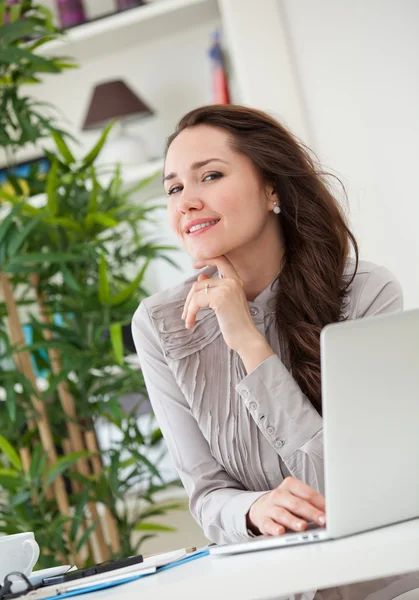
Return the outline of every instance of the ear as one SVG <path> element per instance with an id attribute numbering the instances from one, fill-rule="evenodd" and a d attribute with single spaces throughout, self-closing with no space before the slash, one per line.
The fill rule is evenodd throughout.
<path id="1" fill-rule="evenodd" d="M 266 195 L 268 202 L 268 206 L 269 210 L 273 210 L 275 204 L 275 202 L 278 207 L 280 204 L 280 200 L 278 195 L 272 185 L 268 185 L 266 189 Z"/>

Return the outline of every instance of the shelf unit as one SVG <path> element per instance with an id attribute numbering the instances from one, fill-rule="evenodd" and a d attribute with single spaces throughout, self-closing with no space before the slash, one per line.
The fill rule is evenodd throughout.
<path id="1" fill-rule="evenodd" d="M 43 55 L 50 55 L 64 54 L 75 58 L 79 63 L 118 50 L 137 44 L 160 38 L 201 24 L 213 19 L 219 18 L 219 13 L 217 0 L 160 0 L 122 12 L 116 13 L 92 22 L 88 22 L 68 30 L 64 38 L 50 42 L 40 49 Z"/>

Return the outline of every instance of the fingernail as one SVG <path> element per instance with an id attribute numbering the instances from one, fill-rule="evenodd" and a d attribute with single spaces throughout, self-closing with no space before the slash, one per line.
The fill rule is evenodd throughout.
<path id="1" fill-rule="evenodd" d="M 302 528 L 302 523 L 300 522 L 295 522 L 294 524 L 295 528 L 300 529 Z"/>
<path id="2" fill-rule="evenodd" d="M 318 519 L 318 521 L 321 525 L 325 525 L 326 520 L 324 516 L 320 516 Z"/>

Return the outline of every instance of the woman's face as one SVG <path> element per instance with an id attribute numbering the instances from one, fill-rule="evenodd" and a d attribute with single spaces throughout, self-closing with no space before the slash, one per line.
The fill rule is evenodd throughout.
<path id="1" fill-rule="evenodd" d="M 206 125 L 198 125 L 184 130 L 175 138 L 169 148 L 165 163 L 164 183 L 168 198 L 168 213 L 170 226 L 179 237 L 186 252 L 196 260 L 203 260 L 229 254 L 239 249 L 251 248 L 259 239 L 263 241 L 263 233 L 269 221 L 275 217 L 272 212 L 273 204 L 277 197 L 263 183 L 251 160 L 230 147 L 228 134 L 221 129 Z"/>

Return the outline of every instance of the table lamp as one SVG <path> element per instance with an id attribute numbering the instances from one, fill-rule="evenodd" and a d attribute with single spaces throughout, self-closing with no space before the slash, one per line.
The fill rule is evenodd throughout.
<path id="1" fill-rule="evenodd" d="M 93 91 L 88 110 L 82 127 L 83 131 L 101 129 L 114 119 L 119 121 L 110 134 L 98 158 L 98 164 L 114 164 L 118 162 L 125 166 L 137 165 L 146 162 L 148 158 L 144 143 L 140 137 L 129 135 L 126 130 L 127 124 L 142 119 L 148 118 L 154 114 L 150 107 L 132 91 L 123 80 L 113 80 L 96 85 Z"/>

